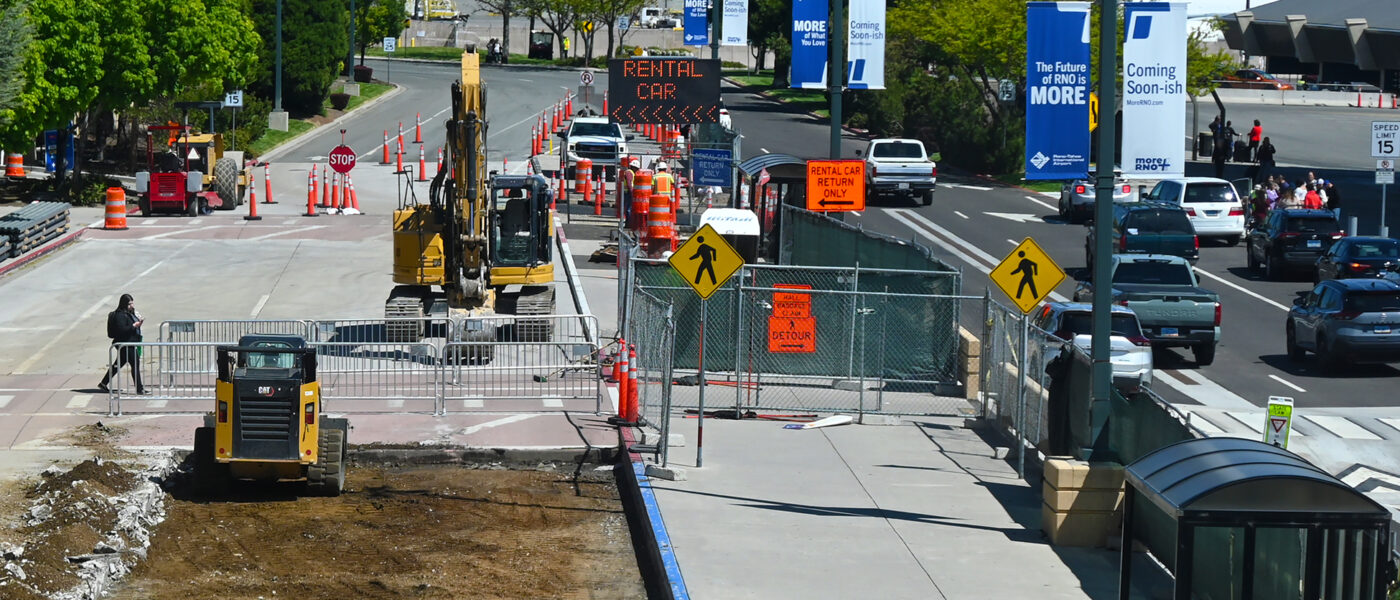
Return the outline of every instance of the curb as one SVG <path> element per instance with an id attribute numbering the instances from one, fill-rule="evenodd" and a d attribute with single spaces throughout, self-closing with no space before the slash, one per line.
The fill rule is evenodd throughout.
<path id="1" fill-rule="evenodd" d="M 346 112 L 332 121 L 316 126 L 297 136 L 285 140 L 282 144 L 265 154 L 258 157 L 258 161 L 269 162 L 287 152 L 294 142 L 327 127 L 333 126 L 354 115 L 361 110 L 369 108 L 382 101 L 397 95 L 405 89 L 401 85 L 389 83 L 395 87 L 389 91 L 361 104 L 354 109 Z"/>
<path id="2" fill-rule="evenodd" d="M 591 313 L 577 274 L 577 270 L 573 260 L 563 226 L 556 217 L 554 222 L 557 244 L 563 259 L 564 268 L 574 300 L 575 308 L 580 315 L 590 315 Z M 600 332 L 585 332 L 589 342 L 596 342 Z"/>
<path id="3" fill-rule="evenodd" d="M 372 445 L 366 447 L 351 447 L 350 456 L 355 460 L 370 462 L 416 465 L 504 465 L 537 469 L 546 464 L 557 464 L 562 465 L 595 464 L 604 465 L 615 461 L 620 453 L 617 448 L 604 447 L 552 448 L 490 448 L 468 447 L 405 447 L 401 448 Z"/>
<path id="4" fill-rule="evenodd" d="M 0 266 L 0 278 L 16 269 L 41 257 L 57 250 L 76 240 L 88 228 L 84 226 L 79 228 L 52 241 L 38 249 L 14 259 L 7 264 Z"/>
<path id="5" fill-rule="evenodd" d="M 649 599 L 689 600 L 689 594 L 654 492 L 647 476 L 645 464 L 637 453 L 620 452 L 614 472 L 631 533 L 635 550 Z M 618 432 L 624 448 L 630 446 L 634 441 L 631 429 L 623 426 Z"/>
<path id="6" fill-rule="evenodd" d="M 741 92 L 760 97 L 786 106 L 790 106 L 791 102 L 783 99 L 774 97 L 762 90 L 754 91 L 754 86 L 748 86 L 728 77 L 722 77 L 721 81 L 726 82 L 740 90 Z M 868 139 L 871 134 L 868 130 L 857 128 L 842 124 L 842 130 L 853 135 Z M 813 112 L 807 111 L 797 111 L 816 120 L 825 120 L 830 121 L 829 117 L 823 117 Z"/>

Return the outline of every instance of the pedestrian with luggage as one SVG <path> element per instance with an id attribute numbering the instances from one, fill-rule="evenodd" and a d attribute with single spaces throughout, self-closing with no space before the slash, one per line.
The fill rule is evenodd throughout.
<path id="1" fill-rule="evenodd" d="M 1266 181 L 1272 176 L 1272 172 L 1275 166 L 1275 156 L 1276 150 L 1268 137 L 1263 137 L 1255 154 L 1255 159 L 1258 165 L 1258 170 L 1256 176 L 1256 181 L 1264 180 Z"/>
<path id="2" fill-rule="evenodd" d="M 120 297 L 118 308 L 108 314 L 107 333 L 113 345 L 120 343 L 138 343 L 142 341 L 141 327 L 145 321 L 137 311 L 131 294 L 124 294 Z M 140 346 L 122 346 L 119 351 L 116 363 L 111 365 L 97 387 L 103 392 L 109 392 L 109 381 L 115 376 L 122 366 L 130 365 L 137 394 L 146 394 L 140 371 Z"/>
<path id="3" fill-rule="evenodd" d="M 1221 128 L 1221 135 L 1224 139 L 1224 148 L 1227 154 L 1226 160 L 1233 158 L 1228 155 L 1234 152 L 1235 144 L 1235 139 L 1239 134 L 1232 128 L 1232 122 L 1227 120 Z"/>

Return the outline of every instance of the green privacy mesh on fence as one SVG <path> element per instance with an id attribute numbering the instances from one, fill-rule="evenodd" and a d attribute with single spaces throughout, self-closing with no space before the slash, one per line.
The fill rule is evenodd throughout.
<path id="1" fill-rule="evenodd" d="M 934 257 L 927 248 L 910 241 L 864 230 L 860 227 L 842 222 L 822 214 L 784 205 L 782 218 L 781 247 L 784 264 L 834 266 L 897 269 L 925 271 L 956 271 L 953 267 Z M 956 293 L 955 288 L 943 293 Z"/>

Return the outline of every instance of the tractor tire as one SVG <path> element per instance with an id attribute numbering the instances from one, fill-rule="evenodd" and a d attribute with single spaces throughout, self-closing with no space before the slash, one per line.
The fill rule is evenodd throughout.
<path id="1" fill-rule="evenodd" d="M 151 217 L 151 206 L 149 197 L 143 195 L 138 198 L 138 206 L 141 217 Z"/>
<path id="2" fill-rule="evenodd" d="M 217 497 L 226 493 L 230 482 L 230 475 L 228 465 L 219 463 L 215 458 L 215 433 L 213 427 L 199 427 L 195 432 L 193 454 L 193 487 L 195 494 L 208 497 Z"/>
<path id="3" fill-rule="evenodd" d="M 202 199 L 197 196 L 194 196 L 187 201 L 186 208 L 187 217 L 199 217 L 201 212 L 200 207 Z"/>
<path id="4" fill-rule="evenodd" d="M 332 497 L 341 495 L 344 488 L 345 476 L 345 430 L 323 428 L 320 430 L 317 462 L 307 467 L 307 491 L 312 494 Z"/>
<path id="5" fill-rule="evenodd" d="M 241 191 L 238 185 L 240 166 L 236 160 L 229 157 L 223 157 L 218 160 L 215 166 L 215 185 L 216 191 L 222 202 L 221 210 L 232 210 L 242 203 Z"/>

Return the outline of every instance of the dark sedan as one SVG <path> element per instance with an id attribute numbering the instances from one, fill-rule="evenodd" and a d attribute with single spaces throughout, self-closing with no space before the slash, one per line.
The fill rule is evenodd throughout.
<path id="1" fill-rule="evenodd" d="M 1275 280 L 1282 278 L 1286 270 L 1312 270 L 1321 256 L 1337 241 L 1345 237 L 1345 233 L 1331 211 L 1324 210 L 1296 209 L 1282 209 L 1271 212 L 1263 223 L 1247 233 L 1246 243 L 1247 265 L 1252 270 L 1264 267 L 1266 279 Z"/>
<path id="2" fill-rule="evenodd" d="M 1348 237 L 1338 241 L 1317 260 L 1316 280 L 1359 278 L 1380 278 L 1395 265 L 1400 264 L 1400 241 L 1391 238 L 1377 237 Z"/>

